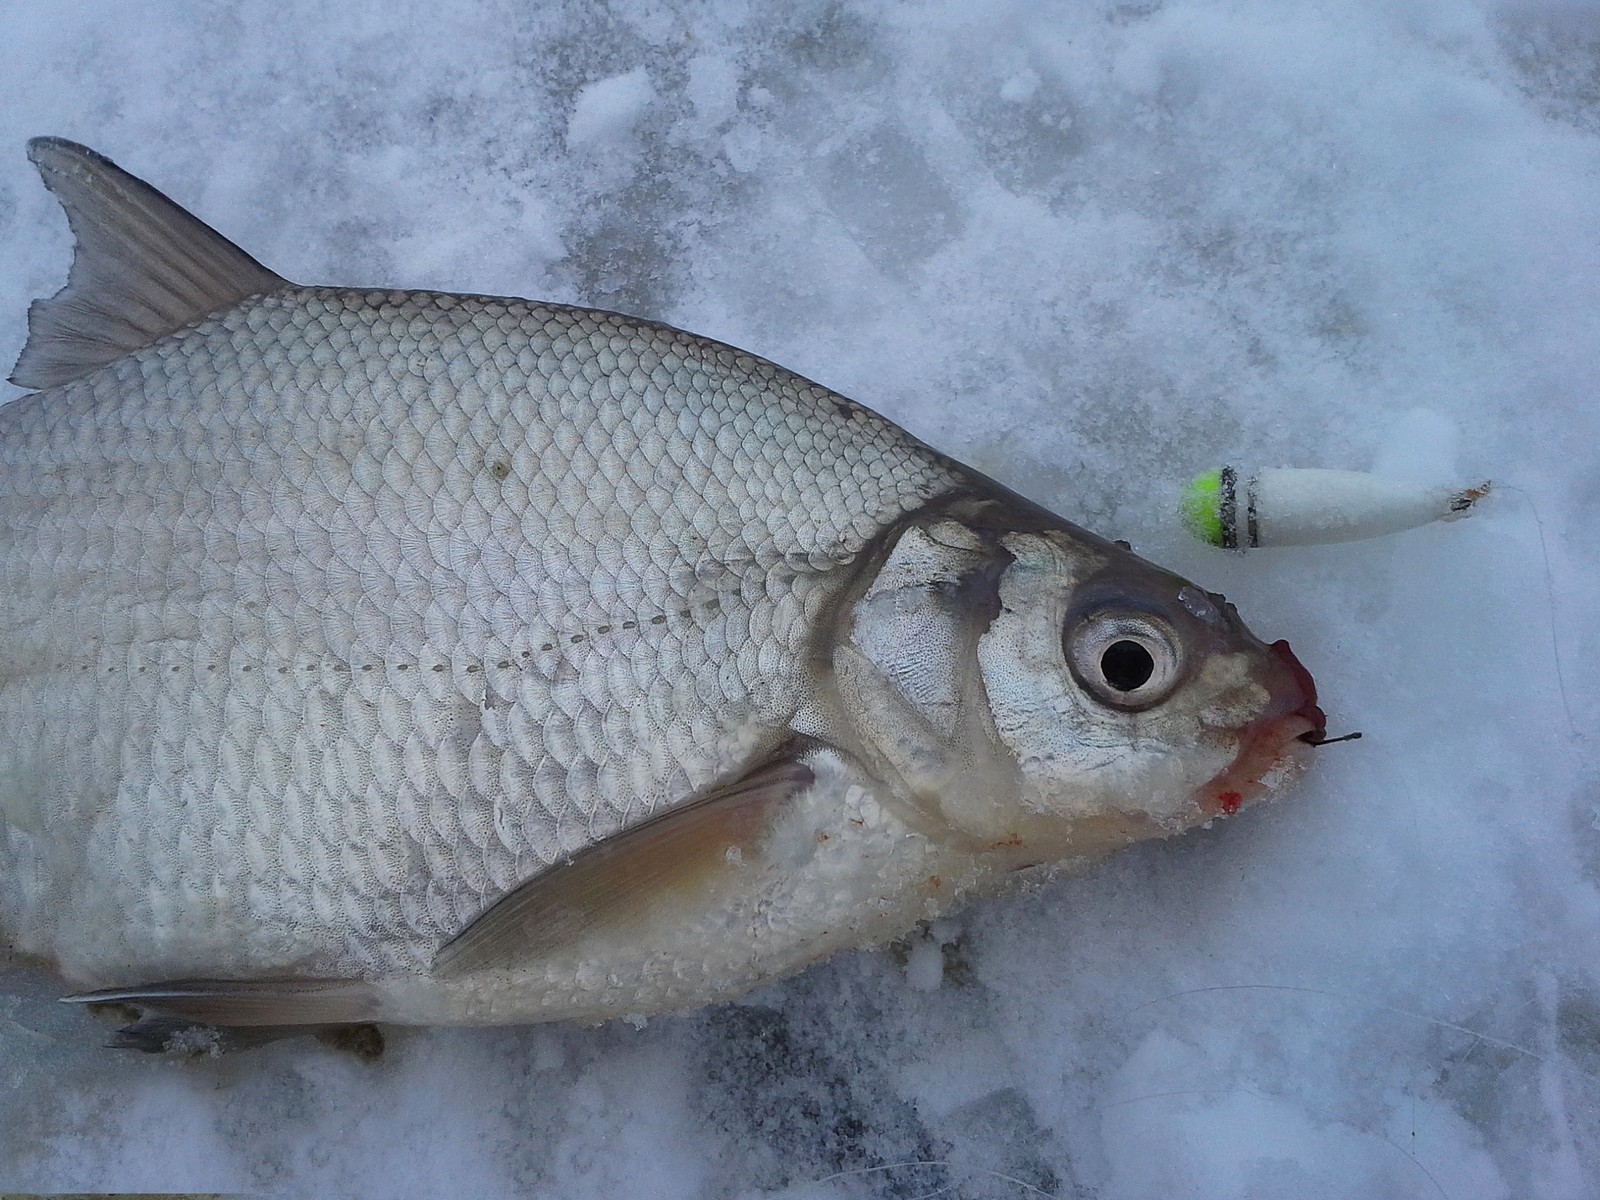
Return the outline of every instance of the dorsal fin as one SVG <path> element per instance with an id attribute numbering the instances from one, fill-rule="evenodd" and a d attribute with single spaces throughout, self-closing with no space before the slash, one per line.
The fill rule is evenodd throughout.
<path id="1" fill-rule="evenodd" d="M 70 381 L 246 297 L 282 286 L 287 282 L 152 187 L 85 147 L 56 137 L 31 139 L 28 154 L 63 206 L 77 243 L 67 286 L 49 300 L 36 300 L 29 309 L 29 338 L 9 379 L 18 386 L 40 390 Z"/>

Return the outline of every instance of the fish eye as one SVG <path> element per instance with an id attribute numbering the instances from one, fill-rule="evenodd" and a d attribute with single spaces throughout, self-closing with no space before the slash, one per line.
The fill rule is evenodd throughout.
<path id="1" fill-rule="evenodd" d="M 1149 680 L 1155 670 L 1154 660 L 1148 649 L 1138 642 L 1125 639 L 1111 644 L 1102 655 L 1100 665 L 1102 676 L 1114 690 L 1125 693 L 1135 691 Z"/>
<path id="2" fill-rule="evenodd" d="M 1183 661 L 1177 638 L 1166 623 L 1145 612 L 1122 610 L 1100 610 L 1073 623 L 1064 631 L 1063 646 L 1069 668 L 1077 681 L 1099 701 L 1117 709 L 1135 711 L 1151 707 L 1171 694 L 1179 678 Z"/>

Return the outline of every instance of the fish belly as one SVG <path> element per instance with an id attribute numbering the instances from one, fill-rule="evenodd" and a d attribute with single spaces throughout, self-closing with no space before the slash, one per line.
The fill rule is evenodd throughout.
<path id="1" fill-rule="evenodd" d="M 514 885 L 753 761 L 787 737 L 795 714 L 813 700 L 809 650 L 863 550 L 887 525 L 958 484 L 940 458 L 873 413 L 762 360 L 696 336 L 606 313 L 483 297 L 289 288 L 241 304 L 83 378 L 0 409 L 0 932 L 15 951 L 51 959 L 74 982 L 295 973 L 373 978 L 426 970 L 436 948 Z"/>

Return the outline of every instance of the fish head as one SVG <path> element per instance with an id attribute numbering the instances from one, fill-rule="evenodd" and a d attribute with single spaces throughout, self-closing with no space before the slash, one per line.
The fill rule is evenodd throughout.
<path id="1" fill-rule="evenodd" d="M 1009 560 L 997 576 L 997 605 L 976 646 L 976 660 L 996 737 L 1018 766 L 1018 805 L 1033 817 L 1077 827 L 1073 836 L 1088 845 L 1098 833 L 1114 844 L 1170 833 L 1231 813 L 1291 782 L 1306 765 L 1312 745 L 1326 736 L 1312 678 L 1283 640 L 1269 645 L 1252 634 L 1226 599 L 1100 539 L 1071 528 L 1006 534 L 1000 539 Z"/>
<path id="2" fill-rule="evenodd" d="M 1061 523 L 1005 528 L 948 518 L 905 529 L 852 609 L 847 636 L 833 658 L 856 745 L 882 776 L 968 843 L 1027 863 L 1094 858 L 1143 838 L 1169 834 L 1232 812 L 1288 784 L 1301 772 L 1325 725 L 1311 677 L 1283 641 L 1268 645 L 1250 633 L 1228 601 L 1093 535 Z"/>

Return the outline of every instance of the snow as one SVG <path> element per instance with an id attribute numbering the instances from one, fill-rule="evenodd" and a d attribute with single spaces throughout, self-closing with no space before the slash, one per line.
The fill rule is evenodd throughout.
<path id="1" fill-rule="evenodd" d="M 902 952 L 845 956 L 739 1002 L 633 1027 L 394 1031 L 376 1064 L 306 1039 L 216 1058 L 162 1062 L 98 1049 L 100 1030 L 25 979 L 0 1004 L 0 1189 L 221 1190 L 349 1195 L 732 1196 L 1425 1197 L 1569 1200 L 1600 1191 L 1600 775 L 1593 763 L 1600 486 L 1600 8 L 1557 0 L 1154 0 L 1059 3 L 569 3 L 118 5 L 11 0 L 0 14 L 14 82 L 0 111 L 0 359 L 22 347 L 27 303 L 65 280 L 71 241 L 21 145 L 41 132 L 84 140 L 160 186 L 291 279 L 521 294 L 623 309 L 732 341 L 840 389 L 1059 512 L 1229 595 L 1261 635 L 1287 638 L 1318 679 L 1334 733 L 1362 729 L 1363 741 L 1330 748 L 1292 797 L 965 916 Z M 1183 484 L 1221 463 L 1372 469 L 1425 482 L 1507 484 L 1473 519 L 1368 542 L 1226 555 L 1186 539 L 1174 511 Z"/>
<path id="2" fill-rule="evenodd" d="M 654 97 L 647 70 L 642 66 L 632 71 L 587 85 L 579 91 L 567 129 L 566 143 L 569 150 L 613 142 L 633 129 L 644 110 Z M 696 99 L 697 106 L 705 102 Z"/>

